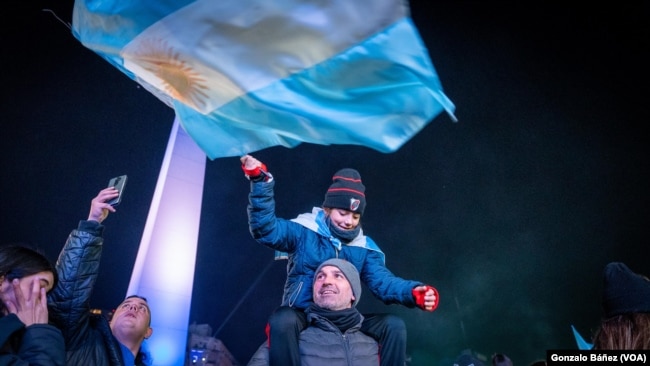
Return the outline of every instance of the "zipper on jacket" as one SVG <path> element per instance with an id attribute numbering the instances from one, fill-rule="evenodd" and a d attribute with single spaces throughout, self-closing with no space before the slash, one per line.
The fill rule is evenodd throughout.
<path id="1" fill-rule="evenodd" d="M 298 298 L 304 283 L 303 281 L 300 281 L 296 290 L 293 294 L 293 295 L 289 300 L 289 306 L 292 307 L 293 307 L 294 304 L 297 298 Z"/>

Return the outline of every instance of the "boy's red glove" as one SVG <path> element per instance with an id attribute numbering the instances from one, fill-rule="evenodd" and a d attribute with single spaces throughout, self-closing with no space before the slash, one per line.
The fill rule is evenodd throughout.
<path id="1" fill-rule="evenodd" d="M 246 177 L 250 180 L 251 180 L 255 181 L 261 179 L 259 178 L 264 178 L 268 175 L 268 171 L 266 166 L 263 162 L 260 166 L 256 166 L 255 168 L 251 169 L 246 169 L 245 165 L 242 164 L 242 170 L 243 170 Z"/>
<path id="2" fill-rule="evenodd" d="M 426 285 L 424 290 L 416 290 L 416 288 L 413 289 L 412 292 L 417 306 L 424 310 L 432 312 L 436 309 L 439 303 L 439 295 L 437 290 L 433 286 Z M 425 309 L 425 295 L 429 290 L 433 290 L 436 299 L 434 304 L 431 309 Z"/>

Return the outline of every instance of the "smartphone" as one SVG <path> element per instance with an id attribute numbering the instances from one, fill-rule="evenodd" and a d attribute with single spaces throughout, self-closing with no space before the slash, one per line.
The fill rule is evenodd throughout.
<path id="1" fill-rule="evenodd" d="M 124 190 L 127 180 L 127 175 L 121 175 L 123 176 L 118 176 L 111 179 L 110 180 L 108 184 L 108 187 L 113 187 L 118 190 L 118 197 L 114 198 L 106 202 L 109 204 L 113 206 L 118 206 L 121 201 Z"/>

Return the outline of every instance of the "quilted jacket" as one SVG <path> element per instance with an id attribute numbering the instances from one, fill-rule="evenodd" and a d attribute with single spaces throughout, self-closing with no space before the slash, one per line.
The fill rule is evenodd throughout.
<path id="1" fill-rule="evenodd" d="M 314 313 L 308 313 L 309 326 L 301 332 L 299 340 L 300 357 L 302 366 L 320 366 L 324 365 L 333 366 L 376 366 L 380 365 L 378 345 L 374 339 L 360 331 L 363 316 L 359 313 L 359 323 L 343 333 L 327 319 Z M 269 355 L 268 342 L 264 342 L 253 355 L 247 366 L 267 366 L 269 362 Z"/>
<path id="2" fill-rule="evenodd" d="M 49 293 L 50 315 L 51 321 L 61 329 L 65 340 L 67 364 L 71 366 L 125 366 L 123 361 L 119 342 L 112 334 L 108 321 L 102 314 L 91 314 L 90 299 L 98 275 L 103 243 L 102 235 L 104 226 L 94 221 L 81 220 L 77 229 L 71 232 L 58 258 L 56 265 L 59 278 L 58 285 Z M 140 361 L 135 366 L 146 365 Z"/>

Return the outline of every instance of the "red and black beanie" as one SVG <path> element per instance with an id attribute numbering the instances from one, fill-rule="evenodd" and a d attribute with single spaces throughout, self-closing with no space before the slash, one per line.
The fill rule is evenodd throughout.
<path id="1" fill-rule="evenodd" d="M 323 207 L 344 209 L 350 211 L 358 213 L 362 215 L 366 206 L 365 187 L 362 183 L 360 175 L 355 169 L 345 168 L 336 172 L 332 178 L 333 182 L 328 189 L 325 195 L 325 199 L 323 203 Z"/>

